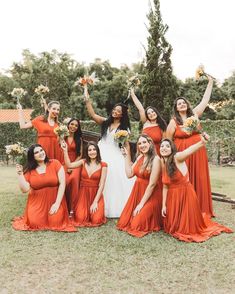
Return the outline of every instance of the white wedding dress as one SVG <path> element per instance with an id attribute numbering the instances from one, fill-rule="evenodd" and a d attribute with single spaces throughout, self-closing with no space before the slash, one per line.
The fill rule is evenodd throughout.
<path id="1" fill-rule="evenodd" d="M 114 139 L 114 135 L 117 129 L 114 129 L 110 132 L 108 128 L 106 137 L 102 137 L 98 144 L 100 151 L 102 160 L 108 164 L 108 169 L 106 181 L 104 190 L 105 212 L 105 216 L 113 218 L 119 217 L 127 201 L 132 189 L 135 180 L 134 178 L 128 179 L 125 172 L 125 165 L 124 158 L 119 147 L 117 141 L 116 143 Z"/>

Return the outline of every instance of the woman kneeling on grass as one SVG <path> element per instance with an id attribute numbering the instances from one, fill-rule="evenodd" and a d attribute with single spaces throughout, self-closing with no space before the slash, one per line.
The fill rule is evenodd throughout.
<path id="1" fill-rule="evenodd" d="M 177 152 L 175 144 L 169 139 L 164 139 L 161 143 L 160 148 L 160 152 L 162 159 L 162 165 L 163 173 L 162 177 L 163 187 L 163 197 L 162 214 L 164 218 L 164 230 L 165 232 L 182 241 L 189 242 L 203 242 L 213 236 L 218 235 L 222 232 L 232 233 L 232 230 L 224 226 L 214 222 L 204 213 L 202 215 L 200 208 L 198 199 L 195 191 L 192 185 L 189 181 L 189 175 L 187 166 L 185 160 L 191 155 L 205 145 L 206 140 L 201 136 L 201 140 L 197 143 L 180 152 Z"/>
<path id="2" fill-rule="evenodd" d="M 63 142 L 61 146 L 64 152 L 64 157 L 65 163 L 68 168 L 75 168 L 82 167 L 81 171 L 79 187 L 77 204 L 75 208 L 74 219 L 74 225 L 79 226 L 86 226 L 90 227 L 99 226 L 107 222 L 104 213 L 104 201 L 103 192 L 106 178 L 107 174 L 107 164 L 101 161 L 100 151 L 98 145 L 94 142 L 89 142 L 85 151 L 85 158 L 71 163 L 68 154 L 68 148 L 66 142 Z"/>
<path id="3" fill-rule="evenodd" d="M 77 229 L 69 222 L 68 212 L 66 202 L 64 195 L 65 187 L 65 175 L 63 167 L 59 161 L 55 159 L 49 159 L 41 145 L 35 144 L 28 149 L 27 156 L 27 162 L 24 171 L 22 166 L 17 164 L 16 169 L 18 176 L 19 185 L 22 192 L 28 192 L 28 199 L 25 211 L 24 216 L 15 218 L 13 222 L 13 228 L 17 230 L 29 230 L 33 231 L 40 230 L 48 230 L 74 232 Z"/>
<path id="4" fill-rule="evenodd" d="M 162 189 L 159 183 L 159 179 L 161 168 L 160 158 L 156 154 L 154 143 L 150 137 L 144 134 L 141 134 L 137 142 L 137 150 L 139 155 L 133 165 L 131 161 L 130 154 L 125 148 L 122 153 L 125 157 L 125 162 L 126 174 L 128 178 L 136 176 L 136 180 L 128 200 L 123 210 L 117 225 L 117 229 L 125 231 L 136 237 L 142 237 L 147 234 L 161 229 L 161 222 Z"/>

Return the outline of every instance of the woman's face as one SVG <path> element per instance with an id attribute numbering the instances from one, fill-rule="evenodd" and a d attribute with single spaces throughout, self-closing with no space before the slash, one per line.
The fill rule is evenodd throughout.
<path id="1" fill-rule="evenodd" d="M 115 106 L 112 110 L 112 114 L 111 114 L 113 118 L 121 118 L 122 116 L 122 107 L 120 106 Z"/>
<path id="2" fill-rule="evenodd" d="M 172 152 L 170 143 L 167 141 L 163 141 L 160 146 L 160 154 L 162 157 L 166 157 L 170 156 Z"/>
<path id="3" fill-rule="evenodd" d="M 37 162 L 41 162 L 45 160 L 46 156 L 46 154 L 43 148 L 38 146 L 36 147 L 35 147 L 33 152 L 34 154 L 34 158 Z"/>
<path id="4" fill-rule="evenodd" d="M 145 154 L 149 151 L 150 145 L 150 144 L 146 138 L 144 137 L 140 137 L 137 143 L 139 152 L 143 154 Z"/>
<path id="5" fill-rule="evenodd" d="M 157 114 L 153 109 L 149 108 L 147 111 L 147 118 L 151 121 L 153 121 L 157 119 Z"/>
<path id="6" fill-rule="evenodd" d="M 70 122 L 68 127 L 69 131 L 69 132 L 74 133 L 77 131 L 78 127 L 78 122 L 75 120 L 74 120 Z"/>
<path id="7" fill-rule="evenodd" d="M 55 103 L 54 104 L 53 103 L 49 109 L 48 108 L 50 118 L 53 118 L 54 119 L 58 117 L 60 110 L 60 105 L 59 105 Z"/>
<path id="8" fill-rule="evenodd" d="M 178 99 L 176 105 L 176 110 L 179 112 L 187 111 L 187 104 L 184 99 Z"/>
<path id="9" fill-rule="evenodd" d="M 94 145 L 90 145 L 88 148 L 88 157 L 91 159 L 95 159 L 97 157 L 97 153 L 96 148 Z"/>

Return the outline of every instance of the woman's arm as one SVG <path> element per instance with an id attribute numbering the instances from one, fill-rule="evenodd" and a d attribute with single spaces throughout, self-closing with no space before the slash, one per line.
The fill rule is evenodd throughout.
<path id="1" fill-rule="evenodd" d="M 65 176 L 64 167 L 63 169 L 62 165 L 57 174 L 58 175 L 59 185 L 57 193 L 57 195 L 55 203 L 53 204 L 52 205 L 50 209 L 49 214 L 55 214 L 58 210 L 59 208 L 64 195 L 65 189 Z"/>
<path id="2" fill-rule="evenodd" d="M 90 208 L 90 212 L 93 213 L 96 211 L 97 211 L 98 207 L 98 202 L 103 192 L 104 188 L 107 175 L 107 167 L 102 167 L 101 178 L 100 177 L 99 187 L 94 200 Z"/>
<path id="3" fill-rule="evenodd" d="M 33 126 L 31 121 L 27 122 L 25 122 L 23 112 L 22 106 L 19 102 L 17 105 L 18 112 L 18 116 L 19 120 L 20 129 L 25 129 L 32 128 Z"/>
<path id="4" fill-rule="evenodd" d="M 198 142 L 194 144 L 182 151 L 181 152 L 177 152 L 174 157 L 176 161 L 178 161 L 180 163 L 186 160 L 187 158 L 198 150 L 205 145 L 206 141 L 203 136 L 201 136 L 201 140 Z"/>
<path id="5" fill-rule="evenodd" d="M 141 122 L 144 123 L 145 123 L 147 119 L 145 114 L 145 110 L 143 106 L 135 94 L 134 89 L 135 88 L 131 88 L 130 91 L 131 97 L 133 101 L 139 112 Z"/>
<path id="6" fill-rule="evenodd" d="M 156 155 L 154 159 L 150 176 L 149 183 L 142 198 L 140 202 L 135 209 L 133 213 L 133 216 L 137 215 L 143 207 L 152 194 L 155 187 L 157 183 L 160 173 L 161 169 L 161 165 L 160 158 L 157 156 Z"/>
<path id="7" fill-rule="evenodd" d="M 166 217 L 166 214 L 167 210 L 166 205 L 167 195 L 168 189 L 167 185 L 164 185 L 163 183 L 163 193 L 162 191 L 163 195 L 162 210 L 162 216 L 165 217 Z"/>
<path id="8" fill-rule="evenodd" d="M 16 170 L 18 177 L 18 181 L 20 189 L 23 193 L 25 193 L 29 191 L 30 189 L 30 185 L 26 180 L 23 174 L 23 169 L 22 165 L 16 164 Z"/>
<path id="9" fill-rule="evenodd" d="M 212 77 L 208 76 L 208 82 L 207 87 L 204 94 L 202 99 L 200 103 L 193 109 L 193 111 L 199 118 L 202 115 L 209 102 L 211 96 L 213 84 L 213 80 Z"/>
<path id="10" fill-rule="evenodd" d="M 89 95 L 88 90 L 86 84 L 84 87 L 84 91 L 85 101 L 86 107 L 90 117 L 98 124 L 101 125 L 106 119 L 103 117 L 96 114 L 94 110 L 91 102 L 89 98 Z"/>
<path id="11" fill-rule="evenodd" d="M 68 150 L 67 143 L 64 141 L 61 142 L 61 147 L 64 153 L 64 158 L 65 164 L 67 167 L 67 168 L 71 169 L 76 168 L 82 165 L 83 164 L 83 160 L 82 159 L 78 161 L 71 162 L 68 154 Z"/>
<path id="12" fill-rule="evenodd" d="M 173 140 L 174 135 L 176 128 L 176 124 L 174 120 L 175 119 L 171 119 L 169 124 L 168 124 L 165 137 L 171 140 Z"/>

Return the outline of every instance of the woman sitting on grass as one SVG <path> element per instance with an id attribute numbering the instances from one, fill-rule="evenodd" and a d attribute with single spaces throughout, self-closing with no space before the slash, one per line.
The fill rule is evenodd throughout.
<path id="1" fill-rule="evenodd" d="M 76 231 L 75 227 L 70 224 L 66 202 L 64 195 L 65 187 L 65 175 L 63 167 L 59 161 L 55 159 L 49 159 L 45 151 L 40 144 L 33 144 L 29 149 L 27 153 L 27 163 L 24 172 L 22 166 L 17 163 L 16 168 L 20 188 L 23 193 L 28 193 L 28 199 L 24 215 L 21 217 L 15 218 L 13 222 L 13 228 L 17 230 L 49 230 L 73 232 Z"/>
<path id="2" fill-rule="evenodd" d="M 186 159 L 205 145 L 206 140 L 201 135 L 201 140 L 195 144 L 180 152 L 177 152 L 175 144 L 170 139 L 164 139 L 161 143 L 160 148 L 160 152 L 162 159 L 162 170 L 163 194 L 162 215 L 164 218 L 164 230 L 165 232 L 182 241 L 189 242 L 203 242 L 213 236 L 218 235 L 222 232 L 232 233 L 232 230 L 224 226 L 210 220 L 209 216 L 205 213 L 201 213 L 199 202 L 195 190 L 189 180 L 189 172 L 185 161 Z"/>
<path id="3" fill-rule="evenodd" d="M 71 162 L 68 155 L 68 148 L 66 142 L 64 141 L 61 146 L 64 152 L 64 157 L 65 163 L 68 168 L 76 168 L 81 167 L 80 181 L 79 185 L 78 196 L 77 204 L 75 208 L 74 219 L 74 224 L 77 226 L 99 226 L 105 223 L 106 221 L 104 209 L 104 201 L 103 192 L 105 184 L 107 173 L 107 164 L 101 161 L 100 151 L 98 145 L 94 142 L 89 142 L 85 151 L 85 158 L 78 161 Z"/>

